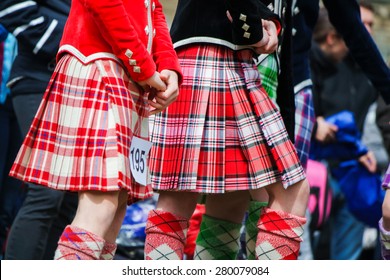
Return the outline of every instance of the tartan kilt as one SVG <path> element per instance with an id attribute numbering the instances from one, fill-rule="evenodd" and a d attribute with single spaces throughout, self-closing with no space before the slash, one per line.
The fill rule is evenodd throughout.
<path id="1" fill-rule="evenodd" d="M 268 95 L 277 107 L 278 109 L 278 106 L 276 102 L 277 96 L 278 76 L 279 68 L 278 61 L 276 53 L 271 53 L 273 54 L 266 55 L 258 64 L 257 62 L 257 67 L 260 74 L 262 85 L 264 89 L 267 93 Z"/>
<path id="2" fill-rule="evenodd" d="M 150 118 L 150 132 L 151 140 L 154 144 L 150 154 L 150 166 L 152 185 L 155 190 L 182 190 L 203 193 L 222 193 L 230 191 L 257 189 L 281 180 L 285 188 L 304 179 L 304 172 L 300 164 L 294 147 L 289 138 L 280 114 L 262 87 L 258 70 L 253 61 L 252 52 L 248 50 L 234 51 L 221 46 L 204 44 L 188 46 L 177 50 L 184 78 L 180 90 L 178 99 L 163 112 Z"/>
<path id="3" fill-rule="evenodd" d="M 309 156 L 311 138 L 315 122 L 315 117 L 313 100 L 312 93 L 312 87 L 308 86 L 295 93 L 295 104 L 296 108 L 295 113 L 295 146 L 302 166 L 306 169 Z"/>
<path id="4" fill-rule="evenodd" d="M 35 117 L 10 172 L 10 175 L 24 181 L 42 185 L 58 190 L 75 191 L 117 191 L 124 188 L 129 194 L 129 201 L 147 198 L 152 195 L 151 186 L 143 186 L 135 182 L 131 175 L 129 157 L 130 146 L 133 135 L 148 140 L 148 111 L 147 98 L 136 84 L 130 80 L 123 68 L 118 62 L 111 60 L 97 60 L 86 65 L 82 63 L 72 55 L 65 55 L 60 60 L 51 79 Z"/>
<path id="5" fill-rule="evenodd" d="M 309 156 L 310 143 L 315 120 L 314 108 L 312 94 L 312 86 L 308 86 L 295 93 L 295 140 L 294 144 L 300 161 L 304 169 L 306 169 Z M 276 102 L 278 79 L 278 64 L 276 54 L 272 54 L 266 56 L 262 61 L 257 64 L 263 86 L 268 95 L 274 103 L 277 108 L 279 108 Z"/>

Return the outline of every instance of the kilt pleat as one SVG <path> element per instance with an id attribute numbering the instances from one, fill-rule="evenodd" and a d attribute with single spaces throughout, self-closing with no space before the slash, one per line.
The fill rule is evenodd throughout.
<path id="1" fill-rule="evenodd" d="M 294 147 L 289 139 L 279 112 L 262 87 L 258 71 L 253 62 L 250 51 L 235 52 L 217 46 L 202 45 L 179 49 L 178 54 L 184 78 L 178 99 L 162 113 L 150 119 L 151 129 L 151 140 L 155 144 L 151 150 L 150 161 L 152 184 L 156 190 L 185 190 L 206 193 L 222 193 L 228 191 L 255 189 L 280 181 L 287 187 L 305 178 Z"/>
<path id="2" fill-rule="evenodd" d="M 11 170 L 10 175 L 25 181 L 43 185 L 55 189 L 71 191 L 117 191 L 121 189 L 128 191 L 130 200 L 135 199 L 142 199 L 152 195 L 152 190 L 150 186 L 142 186 L 135 182 L 131 175 L 129 157 L 129 151 L 133 135 L 148 140 L 148 110 L 146 97 L 143 93 L 128 77 L 124 70 L 118 63 L 111 60 L 98 60 L 86 65 L 83 64 L 71 55 L 66 55 L 59 62 L 46 91 L 36 115 Z"/>
<path id="3" fill-rule="evenodd" d="M 295 114 L 295 145 L 301 164 L 305 169 L 309 158 L 310 144 L 313 128 L 315 123 L 315 115 L 313 102 L 312 91 L 312 87 L 305 87 L 295 94 L 295 103 L 296 107 Z"/>

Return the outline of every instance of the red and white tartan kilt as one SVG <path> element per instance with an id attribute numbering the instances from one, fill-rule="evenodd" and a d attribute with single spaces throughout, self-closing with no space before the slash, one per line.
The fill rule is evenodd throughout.
<path id="1" fill-rule="evenodd" d="M 154 144 L 150 156 L 150 165 L 152 185 L 156 190 L 184 190 L 205 193 L 222 193 L 230 191 L 257 189 L 281 180 L 285 188 L 304 179 L 305 176 L 294 147 L 289 138 L 279 112 L 262 87 L 258 71 L 252 60 L 252 53 L 248 50 L 234 52 L 226 48 L 215 45 L 193 45 L 189 47 L 177 49 L 184 77 L 178 99 L 162 113 L 150 119 L 150 132 L 151 140 Z"/>
<path id="2" fill-rule="evenodd" d="M 65 55 L 59 62 L 50 82 L 28 133 L 12 167 L 10 175 L 21 180 L 46 186 L 54 189 L 72 191 L 117 191 L 124 188 L 129 194 L 129 201 L 147 198 L 153 194 L 151 186 L 142 186 L 135 182 L 131 175 L 129 156 L 131 142 L 133 135 L 148 140 L 148 108 L 146 96 L 129 78 L 119 63 L 112 60 L 98 60 L 86 65 L 82 63 L 73 56 Z"/>

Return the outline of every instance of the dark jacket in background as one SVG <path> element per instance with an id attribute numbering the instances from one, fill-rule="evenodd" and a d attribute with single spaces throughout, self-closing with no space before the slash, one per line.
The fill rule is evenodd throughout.
<path id="1" fill-rule="evenodd" d="M 370 106 L 377 100 L 378 93 L 361 69 L 350 55 L 345 58 L 341 63 L 335 64 L 330 61 L 319 48 L 314 42 L 310 54 L 313 85 L 313 97 L 316 116 L 328 117 L 346 109 L 354 113 L 355 121 L 358 129 L 362 134 L 364 122 Z"/>
<path id="2" fill-rule="evenodd" d="M 11 84 L 22 78 L 30 78 L 45 82 L 48 82 L 55 67 L 55 59 L 62 33 L 70 8 L 71 0 L 48 0 L 30 1 L 0 0 L 0 23 L 10 32 L 15 36 L 18 42 L 18 54 L 13 64 L 10 79 Z"/>
<path id="3" fill-rule="evenodd" d="M 261 40 L 263 36 L 260 19 L 280 21 L 278 15 L 272 13 L 262 1 L 254 0 L 179 0 L 170 31 L 175 48 L 193 43 L 213 43 L 225 46 L 234 50 L 248 48 L 249 45 L 254 44 Z M 229 10 L 234 22 L 230 22 L 225 13 Z M 243 29 L 244 20 L 239 20 L 240 16 L 244 16 L 248 29 Z M 243 36 L 245 32 L 249 36 Z"/>
<path id="4" fill-rule="evenodd" d="M 390 71 L 383 59 L 381 54 L 372 38 L 361 21 L 360 16 L 360 9 L 357 0 L 323 0 L 323 4 L 327 8 L 331 22 L 337 30 L 343 37 L 353 57 L 370 80 L 383 97 L 386 103 L 390 103 Z M 317 20 L 319 8 L 319 0 L 298 0 L 293 10 L 294 14 L 293 22 L 294 26 L 293 34 L 294 83 L 296 87 L 303 83 L 310 82 L 309 61 L 308 53 L 310 48 L 313 28 Z"/>

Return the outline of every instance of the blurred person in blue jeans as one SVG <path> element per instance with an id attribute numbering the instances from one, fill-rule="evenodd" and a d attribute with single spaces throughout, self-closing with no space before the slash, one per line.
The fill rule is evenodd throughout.
<path id="1" fill-rule="evenodd" d="M 18 53 L 12 66 L 10 77 L 7 81 L 11 91 L 12 106 L 23 138 L 27 133 L 40 103 L 55 66 L 55 60 L 64 25 L 70 9 L 71 0 L 18 1 L 12 0 L 0 0 L 0 22 L 8 31 L 14 35 L 18 43 Z M 28 184 L 26 197 L 15 219 L 9 232 L 5 254 L 5 259 L 53 259 L 58 240 L 65 226 L 73 220 L 77 206 L 77 194 L 57 191 L 32 184 Z"/>
<path id="2" fill-rule="evenodd" d="M 0 24 L 0 130 L 1 134 L 0 141 L 0 251 L 0 258 L 3 258 L 7 236 L 9 229 L 22 203 L 25 196 L 25 189 L 20 181 L 7 175 L 9 172 L 22 140 L 20 130 L 11 104 L 10 91 L 6 84 L 9 76 L 12 63 L 17 52 L 17 48 L 16 39 Z"/>

